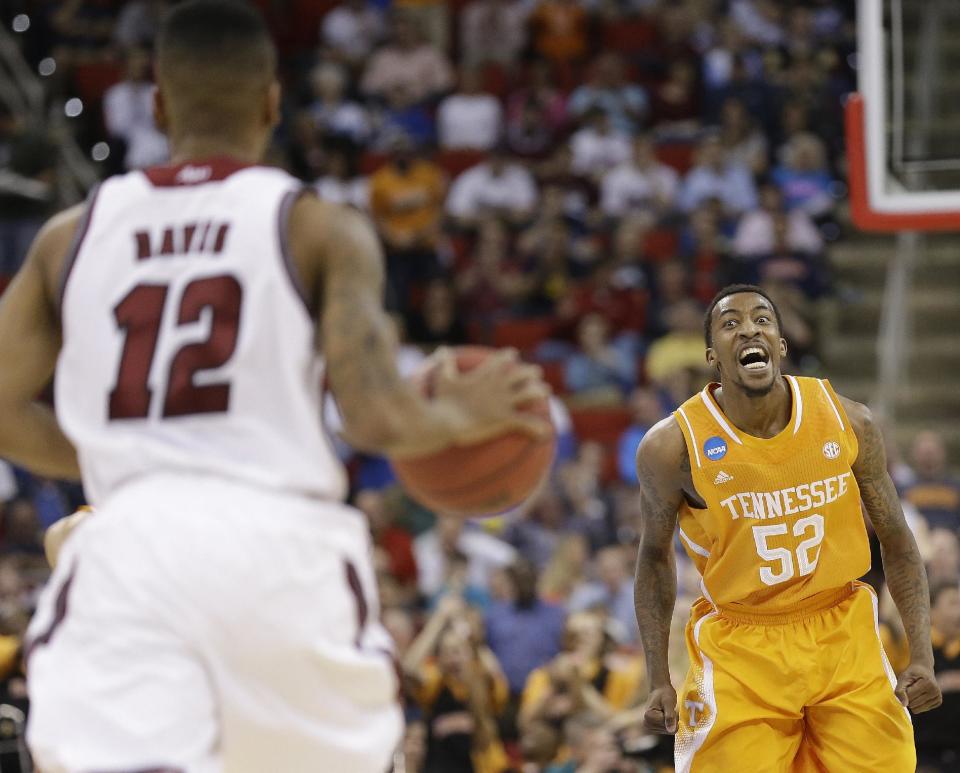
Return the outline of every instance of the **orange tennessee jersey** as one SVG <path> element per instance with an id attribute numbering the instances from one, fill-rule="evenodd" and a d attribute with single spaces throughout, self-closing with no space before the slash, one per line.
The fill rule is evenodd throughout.
<path id="1" fill-rule="evenodd" d="M 684 502 L 679 513 L 679 534 L 686 550 L 700 572 L 705 595 L 714 605 L 746 613 L 779 614 L 794 612 L 816 603 L 816 595 L 839 588 L 866 573 L 870 566 L 870 551 L 860 506 L 860 494 L 851 469 L 858 452 L 858 442 L 841 403 L 827 380 L 786 376 L 793 397 L 790 423 L 775 437 L 763 440 L 736 428 L 722 412 L 713 395 L 719 384 L 713 383 L 683 404 L 674 414 L 684 436 L 690 461 L 693 483 L 706 508 L 701 510 Z"/>

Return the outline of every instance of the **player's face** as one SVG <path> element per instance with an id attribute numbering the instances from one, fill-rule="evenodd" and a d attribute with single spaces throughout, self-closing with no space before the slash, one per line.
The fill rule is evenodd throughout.
<path id="1" fill-rule="evenodd" d="M 707 351 L 707 363 L 719 369 L 723 383 L 738 386 L 751 396 L 762 396 L 772 389 L 780 375 L 780 361 L 786 354 L 786 342 L 781 338 L 774 311 L 769 302 L 757 293 L 735 293 L 721 300 L 714 309 L 711 320 L 713 344 Z"/>

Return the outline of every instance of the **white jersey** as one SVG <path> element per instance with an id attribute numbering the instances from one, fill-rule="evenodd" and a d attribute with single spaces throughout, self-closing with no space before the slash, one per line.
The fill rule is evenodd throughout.
<path id="1" fill-rule="evenodd" d="M 286 218 L 302 184 L 282 171 L 220 159 L 135 172 L 105 180 L 92 195 L 65 268 L 61 307 L 64 340 L 56 376 L 56 411 L 61 426 L 78 450 L 87 496 L 95 505 L 131 479 L 158 473 L 208 473 L 314 497 L 340 500 L 346 495 L 346 475 L 323 430 L 321 420 L 322 363 L 315 349 L 315 327 L 285 245 Z"/>

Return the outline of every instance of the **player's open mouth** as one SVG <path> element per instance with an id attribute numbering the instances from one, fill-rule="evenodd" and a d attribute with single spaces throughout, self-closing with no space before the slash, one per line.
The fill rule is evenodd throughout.
<path id="1" fill-rule="evenodd" d="M 739 354 L 738 359 L 739 364 L 747 371 L 759 371 L 765 369 L 769 363 L 769 354 L 760 346 L 753 345 L 745 347 Z"/>

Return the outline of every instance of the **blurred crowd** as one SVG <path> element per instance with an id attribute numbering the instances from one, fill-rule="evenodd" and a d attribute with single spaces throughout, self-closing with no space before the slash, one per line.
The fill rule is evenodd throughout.
<path id="1" fill-rule="evenodd" d="M 844 231 L 841 99 L 854 85 L 854 3 L 841 0 L 456 0 L 258 0 L 280 47 L 285 108 L 267 162 L 288 169 L 323 197 L 367 211 L 381 238 L 389 276 L 388 302 L 400 338 L 399 365 L 409 374 L 437 344 L 511 345 L 542 366 L 556 394 L 552 413 L 561 441 L 550 484 L 522 517 L 476 522 L 438 519 L 402 494 L 386 461 L 338 448 L 351 473 L 353 502 L 368 516 L 375 541 L 383 620 L 396 639 L 408 727 L 397 771 L 599 773 L 671 769 L 670 740 L 643 735 L 636 714 L 646 690 L 632 601 L 632 571 L 639 516 L 632 456 L 645 431 L 707 381 L 702 334 L 703 307 L 717 289 L 732 281 L 762 282 L 780 307 L 794 373 L 818 372 L 817 303 L 833 292 L 827 253 Z M 58 153 L 67 132 L 101 176 L 165 162 L 169 147 L 152 122 L 150 47 L 169 0 L 8 0 L 0 18 L 44 88 L 45 110 L 63 114 L 56 124 L 0 101 L 0 288 L 14 273 L 44 217 L 69 201 Z M 960 490 L 936 433 L 918 435 L 903 462 L 891 447 L 891 466 L 930 572 L 938 669 L 944 673 L 945 708 L 916 720 L 918 744 L 930 772 L 960 764 L 955 728 L 960 718 Z M 37 534 L 82 501 L 82 491 L 1 467 L 0 702 L 24 706 L 19 639 L 44 572 Z M 678 550 L 680 591 L 671 658 L 678 682 L 686 669 L 681 633 L 690 601 L 698 594 L 694 570 Z M 893 665 L 903 667 L 903 633 L 887 596 L 882 631 Z M 877 544 L 873 584 L 883 585 Z"/>

